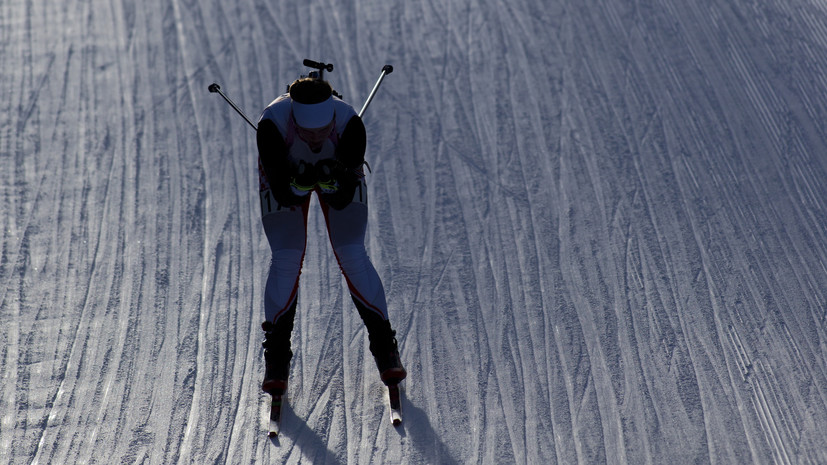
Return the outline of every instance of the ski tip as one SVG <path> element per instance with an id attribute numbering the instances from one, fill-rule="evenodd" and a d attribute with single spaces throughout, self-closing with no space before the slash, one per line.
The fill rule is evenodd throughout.
<path id="1" fill-rule="evenodd" d="M 278 432 L 274 431 L 271 431 L 268 433 L 268 437 L 271 438 L 277 438 L 278 436 Z"/>
<path id="2" fill-rule="evenodd" d="M 393 426 L 397 427 L 401 425 L 402 424 L 402 420 L 399 418 L 394 418 L 392 422 Z"/>

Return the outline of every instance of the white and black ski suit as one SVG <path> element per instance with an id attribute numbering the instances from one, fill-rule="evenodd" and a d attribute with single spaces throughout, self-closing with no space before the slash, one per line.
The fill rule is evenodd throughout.
<path id="1" fill-rule="evenodd" d="M 300 137 L 292 115 L 290 95 L 284 94 L 275 99 L 264 111 L 259 121 L 257 139 L 259 151 L 260 187 L 262 222 L 272 253 L 272 258 L 266 284 L 264 305 L 266 320 L 275 324 L 282 316 L 295 309 L 306 244 L 308 211 L 312 192 L 316 192 L 322 209 L 332 247 L 353 299 L 360 311 L 374 313 L 383 320 L 389 319 L 384 290 L 380 279 L 367 254 L 364 244 L 368 214 L 366 186 L 362 169 L 365 147 L 365 130 L 361 120 L 350 105 L 334 97 L 335 112 L 333 129 L 319 150 L 315 151 Z M 325 183 L 316 183 L 322 175 L 319 171 L 328 162 L 335 164 L 335 186 Z M 308 171 L 316 174 L 307 177 Z"/>

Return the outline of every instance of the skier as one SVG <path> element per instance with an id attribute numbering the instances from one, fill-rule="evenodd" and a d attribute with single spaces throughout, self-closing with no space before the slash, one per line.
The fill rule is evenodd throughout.
<path id="1" fill-rule="evenodd" d="M 311 194 L 316 192 L 325 220 L 330 241 L 340 268 L 345 277 L 353 301 L 368 331 L 369 346 L 383 383 L 393 389 L 407 374 L 400 360 L 395 333 L 390 324 L 384 290 L 381 281 L 366 252 L 364 244 L 368 216 L 367 193 L 363 170 L 366 141 L 365 127 L 354 109 L 337 96 L 327 81 L 316 77 L 298 79 L 289 86 L 288 92 L 276 98 L 263 112 L 258 124 L 257 141 L 259 156 L 260 188 L 263 227 L 272 252 L 272 259 L 266 284 L 264 308 L 266 320 L 263 324 L 266 367 L 262 390 L 275 396 L 282 396 L 286 390 L 292 353 L 290 341 L 297 304 L 299 280 L 306 246 L 307 218 Z"/>

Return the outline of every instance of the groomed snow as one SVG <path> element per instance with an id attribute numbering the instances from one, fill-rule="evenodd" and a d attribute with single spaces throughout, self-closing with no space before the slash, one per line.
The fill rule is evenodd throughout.
<path id="1" fill-rule="evenodd" d="M 820 0 L 540 0 L 415 2 L 400 0 L 310 1 L 256 0 L 7 0 L 0 3 L 0 464 L 172 463 L 653 464 L 714 463 L 827 464 L 827 128 L 827 6 Z M 266 397 L 260 393 L 262 294 L 269 253 L 259 222 L 255 136 L 249 126 L 206 86 L 214 81 L 253 118 L 300 73 L 303 57 L 335 63 L 329 79 L 344 98 L 360 108 L 385 63 L 395 66 L 367 113 L 370 202 L 369 252 L 382 278 L 407 369 L 404 425 L 394 430 L 361 324 L 329 248 L 321 213 L 314 207 L 295 331 L 289 405 L 278 442 L 266 438 Z"/>

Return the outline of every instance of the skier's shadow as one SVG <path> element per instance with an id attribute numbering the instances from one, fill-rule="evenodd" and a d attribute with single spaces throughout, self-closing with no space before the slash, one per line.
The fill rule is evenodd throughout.
<path id="1" fill-rule="evenodd" d="M 449 448 L 441 441 L 440 436 L 433 428 L 425 411 L 412 404 L 409 399 L 403 397 L 403 412 L 404 420 L 402 426 L 396 428 L 397 433 L 401 436 L 410 438 L 410 442 L 417 451 L 420 457 L 425 458 L 427 463 L 437 463 L 447 465 L 459 465 L 461 462 L 454 458 Z M 290 405 L 286 404 L 282 412 L 282 427 L 287 426 L 288 430 L 282 429 L 281 437 L 290 437 L 294 447 L 300 448 L 304 457 L 314 463 L 336 464 L 340 462 L 338 456 L 327 447 L 327 443 L 304 420 L 296 415 Z M 270 439 L 273 445 L 281 448 L 281 441 L 279 437 Z"/>
<path id="2" fill-rule="evenodd" d="M 458 465 L 460 462 L 453 457 L 450 450 L 440 439 L 440 435 L 433 428 L 425 411 L 412 404 L 406 396 L 403 400 L 403 415 L 404 419 L 402 425 L 396 429 L 400 435 L 404 437 L 409 435 L 411 444 L 415 447 L 421 458 L 425 458 L 428 463 L 437 463 L 447 465 Z"/>
<path id="3" fill-rule="evenodd" d="M 299 448 L 302 452 L 303 458 L 310 460 L 313 463 L 336 464 L 341 463 L 336 454 L 331 451 L 323 439 L 312 429 L 308 425 L 305 420 L 297 416 L 289 404 L 285 404 L 282 413 L 281 422 L 282 426 L 288 425 L 289 430 L 282 429 L 281 436 L 285 437 L 289 434 L 294 446 Z M 282 447 L 279 437 L 271 438 L 272 444 L 278 447 Z"/>

